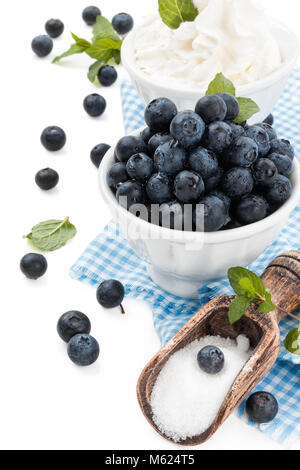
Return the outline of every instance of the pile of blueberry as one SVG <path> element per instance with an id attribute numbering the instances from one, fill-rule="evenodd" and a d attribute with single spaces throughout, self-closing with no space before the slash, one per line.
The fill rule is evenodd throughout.
<path id="1" fill-rule="evenodd" d="M 291 196 L 292 187 L 289 178 L 292 172 L 292 161 L 294 157 L 294 151 L 289 141 L 278 138 L 273 126 L 272 115 L 264 122 L 249 126 L 246 122 L 240 125 L 234 122 L 240 112 L 239 104 L 235 97 L 225 92 L 201 98 L 197 103 L 194 111 L 179 112 L 173 102 L 166 98 L 155 99 L 146 107 L 145 116 L 146 127 L 139 136 L 125 136 L 118 141 L 115 150 L 115 163 L 107 173 L 107 182 L 119 202 L 135 215 L 153 223 L 153 205 L 159 205 L 159 225 L 178 230 L 215 231 L 235 228 L 259 221 L 275 211 Z M 191 228 L 186 228 L 187 212 L 192 212 Z M 146 206 L 146 211 L 141 209 L 141 205 Z"/>

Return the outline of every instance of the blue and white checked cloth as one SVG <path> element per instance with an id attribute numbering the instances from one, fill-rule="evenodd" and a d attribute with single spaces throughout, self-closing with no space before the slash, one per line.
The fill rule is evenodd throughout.
<path id="1" fill-rule="evenodd" d="M 143 299 L 152 304 L 154 325 L 162 343 L 166 342 L 181 328 L 201 306 L 216 296 L 231 294 L 232 290 L 226 280 L 207 284 L 200 291 L 200 301 L 189 301 L 170 295 L 154 284 L 148 276 L 144 262 L 137 257 L 127 243 L 126 239 L 118 231 L 112 221 L 90 244 L 71 269 L 71 276 L 81 281 L 86 281 L 96 287 L 103 279 L 118 278 L 126 287 L 126 295 L 138 299 Z M 259 429 L 267 433 L 279 442 L 290 448 L 300 437 L 300 357 L 290 354 L 283 347 L 276 363 L 272 369 L 255 390 L 265 390 L 274 394 L 279 402 L 279 412 L 275 420 L 268 424 L 259 425 Z M 292 140 L 295 147 L 297 157 L 300 158 L 300 69 L 294 69 L 289 82 L 274 111 L 278 135 Z M 300 250 L 300 203 L 278 238 L 249 268 L 260 275 L 268 263 L 281 252 L 292 249 Z M 125 81 L 121 87 L 121 96 L 126 134 L 144 125 L 143 113 L 144 107 L 132 85 Z M 281 333 L 283 339 L 289 330 L 297 325 L 292 319 L 284 319 L 281 324 Z M 242 404 L 238 411 L 239 416 L 253 425 L 248 419 L 244 411 L 246 404 Z"/>

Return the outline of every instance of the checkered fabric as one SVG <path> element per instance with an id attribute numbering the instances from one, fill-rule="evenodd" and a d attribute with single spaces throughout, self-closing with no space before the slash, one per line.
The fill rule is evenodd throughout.
<path id="1" fill-rule="evenodd" d="M 173 296 L 162 290 L 150 280 L 147 274 L 145 263 L 137 257 L 112 221 L 90 244 L 71 268 L 71 276 L 80 281 L 85 281 L 96 287 L 103 279 L 117 278 L 126 286 L 126 296 L 144 300 L 152 304 L 154 325 L 162 343 L 168 341 L 192 316 L 200 307 L 216 296 L 231 294 L 232 290 L 226 280 L 206 284 L 199 292 L 201 301 L 191 301 Z M 282 347 L 276 364 L 255 390 L 267 390 L 275 395 L 279 403 L 279 413 L 272 423 L 256 426 L 262 431 L 267 433 L 279 442 L 290 448 L 300 437 L 300 357 L 289 353 Z M 287 86 L 274 111 L 276 126 L 279 136 L 290 139 L 295 146 L 296 154 L 300 159 L 300 133 L 298 120 L 300 115 L 300 69 L 294 69 Z M 288 222 L 278 238 L 249 268 L 260 275 L 268 263 L 281 252 L 292 249 L 300 250 L 300 203 L 290 217 Z M 144 107 L 132 85 L 125 81 L 121 87 L 121 95 L 126 133 L 130 132 L 144 125 L 143 114 Z M 282 340 L 291 328 L 297 326 L 297 322 L 285 318 L 280 324 Z M 252 425 L 245 414 L 245 402 L 238 409 L 238 415 Z"/>

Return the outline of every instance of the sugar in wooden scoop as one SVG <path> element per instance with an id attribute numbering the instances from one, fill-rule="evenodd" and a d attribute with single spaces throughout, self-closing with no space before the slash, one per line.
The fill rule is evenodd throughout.
<path id="1" fill-rule="evenodd" d="M 251 355 L 249 340 L 241 334 L 236 340 L 227 339 L 217 336 L 207 336 L 191 343 L 174 354 L 166 363 L 157 378 L 151 396 L 151 403 L 154 421 L 162 433 L 176 442 L 202 433 L 211 425 L 215 418 L 225 397 L 230 389 L 236 377 Z M 215 375 L 208 374 L 199 367 L 197 360 L 197 355 L 200 350 L 209 345 L 216 346 L 222 350 L 225 360 L 223 369 Z"/>

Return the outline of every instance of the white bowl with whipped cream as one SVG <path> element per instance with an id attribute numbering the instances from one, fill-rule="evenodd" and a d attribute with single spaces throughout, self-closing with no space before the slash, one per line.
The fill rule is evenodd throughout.
<path id="1" fill-rule="evenodd" d="M 147 104 L 153 99 L 163 96 L 174 101 L 179 110 L 193 109 L 198 99 L 205 94 L 208 85 L 220 71 L 236 85 L 237 96 L 251 97 L 260 107 L 260 111 L 253 120 L 262 121 L 272 110 L 278 99 L 297 60 L 300 49 L 299 42 L 295 34 L 279 22 L 267 17 L 260 5 L 252 0 L 194 0 L 194 4 L 198 8 L 199 14 L 193 22 L 184 22 L 175 30 L 171 29 L 163 23 L 158 13 L 133 30 L 124 40 L 121 51 L 123 64 L 143 101 Z"/>

